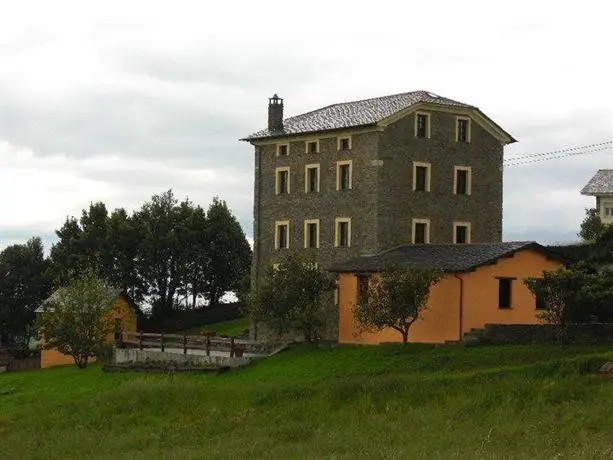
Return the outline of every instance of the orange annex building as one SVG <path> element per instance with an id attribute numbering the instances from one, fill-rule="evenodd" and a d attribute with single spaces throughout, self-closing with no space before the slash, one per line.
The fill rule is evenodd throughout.
<path id="1" fill-rule="evenodd" d="M 565 265 L 564 261 L 539 244 L 532 242 L 506 242 L 489 244 L 428 244 L 399 246 L 371 256 L 364 256 L 339 264 L 331 269 L 337 276 L 339 315 L 339 343 L 360 343 L 375 344 L 385 342 L 401 342 L 401 335 L 393 329 L 387 329 L 377 333 L 360 332 L 354 321 L 353 310 L 361 291 L 365 289 L 369 278 L 388 266 L 442 269 L 445 273 L 444 278 L 431 289 L 427 307 L 422 316 L 412 326 L 409 332 L 409 342 L 442 343 L 449 341 L 458 341 L 472 329 L 481 328 L 488 324 L 538 324 L 538 306 L 535 298 L 522 281 L 528 278 L 542 276 L 543 271 L 554 270 Z"/>
<path id="2" fill-rule="evenodd" d="M 107 314 L 111 315 L 114 321 L 116 332 L 122 331 L 133 332 L 137 331 L 137 316 L 133 305 L 133 301 L 125 294 L 120 291 L 114 291 L 112 297 L 114 299 L 111 304 L 111 308 Z M 70 356 L 62 353 L 55 349 L 43 350 L 41 352 L 41 368 L 45 368 L 63 365 L 74 364 L 74 359 Z M 114 340 L 114 334 L 110 334 L 107 341 L 111 342 Z M 51 301 L 56 292 L 45 301 L 46 303 Z M 40 314 L 45 314 L 42 308 L 36 311 Z M 90 362 L 94 362 L 96 358 L 91 358 Z"/>

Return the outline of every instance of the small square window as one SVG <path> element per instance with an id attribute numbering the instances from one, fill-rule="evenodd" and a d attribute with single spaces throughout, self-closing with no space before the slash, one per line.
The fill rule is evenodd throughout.
<path id="1" fill-rule="evenodd" d="M 342 137 L 338 139 L 338 150 L 350 150 L 351 148 L 351 138 L 349 137 Z"/>
<path id="2" fill-rule="evenodd" d="M 287 156 L 289 153 L 289 144 L 279 144 L 277 147 L 277 155 L 280 156 Z"/>
<path id="3" fill-rule="evenodd" d="M 498 278 L 499 285 L 498 294 L 498 303 L 500 309 L 511 309 L 512 285 L 513 278 Z"/>
<path id="4" fill-rule="evenodd" d="M 471 242 L 471 234 L 470 236 L 471 230 L 470 223 L 454 223 L 454 243 L 459 244 L 467 244 Z"/>
<path id="5" fill-rule="evenodd" d="M 317 141 L 310 141 L 306 143 L 306 152 L 309 153 L 318 153 L 319 151 L 319 142 Z"/>

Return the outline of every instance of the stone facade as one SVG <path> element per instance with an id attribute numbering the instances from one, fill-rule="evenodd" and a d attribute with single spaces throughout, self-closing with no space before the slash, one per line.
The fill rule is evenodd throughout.
<path id="1" fill-rule="evenodd" d="M 435 105 L 426 108 L 430 118 L 430 138 L 415 137 L 415 112 L 410 112 L 390 124 L 252 140 L 255 150 L 254 223 L 254 253 L 252 277 L 255 283 L 261 282 L 269 265 L 282 262 L 285 256 L 292 252 L 311 258 L 324 270 L 338 262 L 412 241 L 412 218 L 430 219 L 430 243 L 453 243 L 453 222 L 470 222 L 471 242 L 500 242 L 502 235 L 502 176 L 503 142 L 473 118 L 471 122 L 471 143 L 456 142 L 456 118 L 458 114 L 470 116 L 470 110 L 448 110 Z M 454 165 L 471 167 L 471 195 L 454 195 Z M 413 191 L 413 162 L 430 163 L 430 191 Z M 351 218 L 351 247 L 335 247 L 335 218 Z M 319 219 L 319 249 L 306 249 L 304 243 L 304 220 Z M 337 190 L 337 161 L 352 161 L 352 186 L 350 190 Z M 318 164 L 320 169 L 320 190 L 316 193 L 305 193 L 305 168 L 307 164 Z M 275 225 L 276 221 L 289 221 L 289 249 L 275 249 Z M 276 169 L 289 167 L 290 194 L 276 194 Z M 330 302 L 327 339 L 337 339 L 337 308 Z M 351 137 L 351 149 L 339 150 L 338 137 Z M 307 153 L 306 142 L 319 140 L 319 153 Z M 289 144 L 289 155 L 278 155 L 278 144 Z"/>

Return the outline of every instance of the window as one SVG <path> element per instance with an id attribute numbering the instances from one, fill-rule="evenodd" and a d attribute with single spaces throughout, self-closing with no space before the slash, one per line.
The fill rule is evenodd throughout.
<path id="1" fill-rule="evenodd" d="M 540 310 L 546 309 L 545 308 L 546 306 L 542 295 L 541 294 L 537 292 L 535 296 L 535 309 Z"/>
<path id="2" fill-rule="evenodd" d="M 315 219 L 311 220 L 304 220 L 304 248 L 319 248 L 319 219 Z"/>
<path id="3" fill-rule="evenodd" d="M 290 241 L 289 228 L 289 221 L 277 221 L 275 225 L 275 249 L 285 249 L 289 248 Z"/>
<path id="4" fill-rule="evenodd" d="M 461 195 L 471 195 L 471 167 L 459 166 L 454 166 L 454 194 Z"/>
<path id="5" fill-rule="evenodd" d="M 613 202 L 609 201 L 603 201 L 601 205 L 601 218 L 606 220 L 608 222 L 613 219 Z"/>
<path id="6" fill-rule="evenodd" d="M 498 304 L 500 309 L 511 309 L 511 304 L 512 282 L 515 278 L 498 278 L 499 285 L 498 294 Z"/>
<path id="7" fill-rule="evenodd" d="M 415 137 L 422 138 L 430 138 L 430 114 L 421 112 L 417 112 L 415 118 Z"/>
<path id="8" fill-rule="evenodd" d="M 370 278 L 369 275 L 365 274 L 359 274 L 358 276 L 357 274 L 358 284 L 358 300 L 366 300 L 368 295 L 368 291 Z"/>
<path id="9" fill-rule="evenodd" d="M 351 247 L 351 218 L 335 218 L 335 247 Z"/>
<path id="10" fill-rule="evenodd" d="M 350 190 L 352 187 L 352 163 L 351 159 L 346 161 L 341 161 L 337 162 L 337 190 Z"/>
<path id="11" fill-rule="evenodd" d="M 453 233 L 454 231 L 453 239 L 454 243 L 459 244 L 471 243 L 471 224 L 468 222 L 454 222 L 453 227 Z"/>
<path id="12" fill-rule="evenodd" d="M 351 138 L 352 137 L 349 136 L 345 137 L 341 137 L 337 138 L 337 150 L 350 150 L 351 148 Z"/>
<path id="13" fill-rule="evenodd" d="M 471 143 L 471 122 L 470 118 L 464 117 L 456 117 L 456 141 L 463 143 Z"/>
<path id="14" fill-rule="evenodd" d="M 320 164 L 306 164 L 305 167 L 305 193 L 315 193 L 320 191 Z"/>
<path id="15" fill-rule="evenodd" d="M 413 191 L 423 191 L 430 192 L 431 174 L 431 165 L 428 163 L 413 162 Z"/>
<path id="16" fill-rule="evenodd" d="M 284 167 L 282 168 L 276 168 L 276 195 L 283 194 L 290 194 L 290 167 Z"/>
<path id="17" fill-rule="evenodd" d="M 412 240 L 413 244 L 428 244 L 430 241 L 430 221 L 427 219 L 413 219 L 412 224 Z"/>
<path id="18" fill-rule="evenodd" d="M 319 140 L 314 140 L 312 141 L 307 141 L 306 144 L 306 153 L 318 153 L 319 151 Z"/>
<path id="19" fill-rule="evenodd" d="M 285 156 L 289 155 L 289 144 L 277 144 L 277 156 Z"/>

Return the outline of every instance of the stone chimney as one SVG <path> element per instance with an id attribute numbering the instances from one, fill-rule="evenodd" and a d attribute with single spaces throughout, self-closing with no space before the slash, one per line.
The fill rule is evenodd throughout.
<path id="1" fill-rule="evenodd" d="M 283 130 L 283 99 L 276 94 L 274 94 L 272 98 L 269 98 L 268 115 L 268 129 L 271 131 L 279 131 Z"/>

